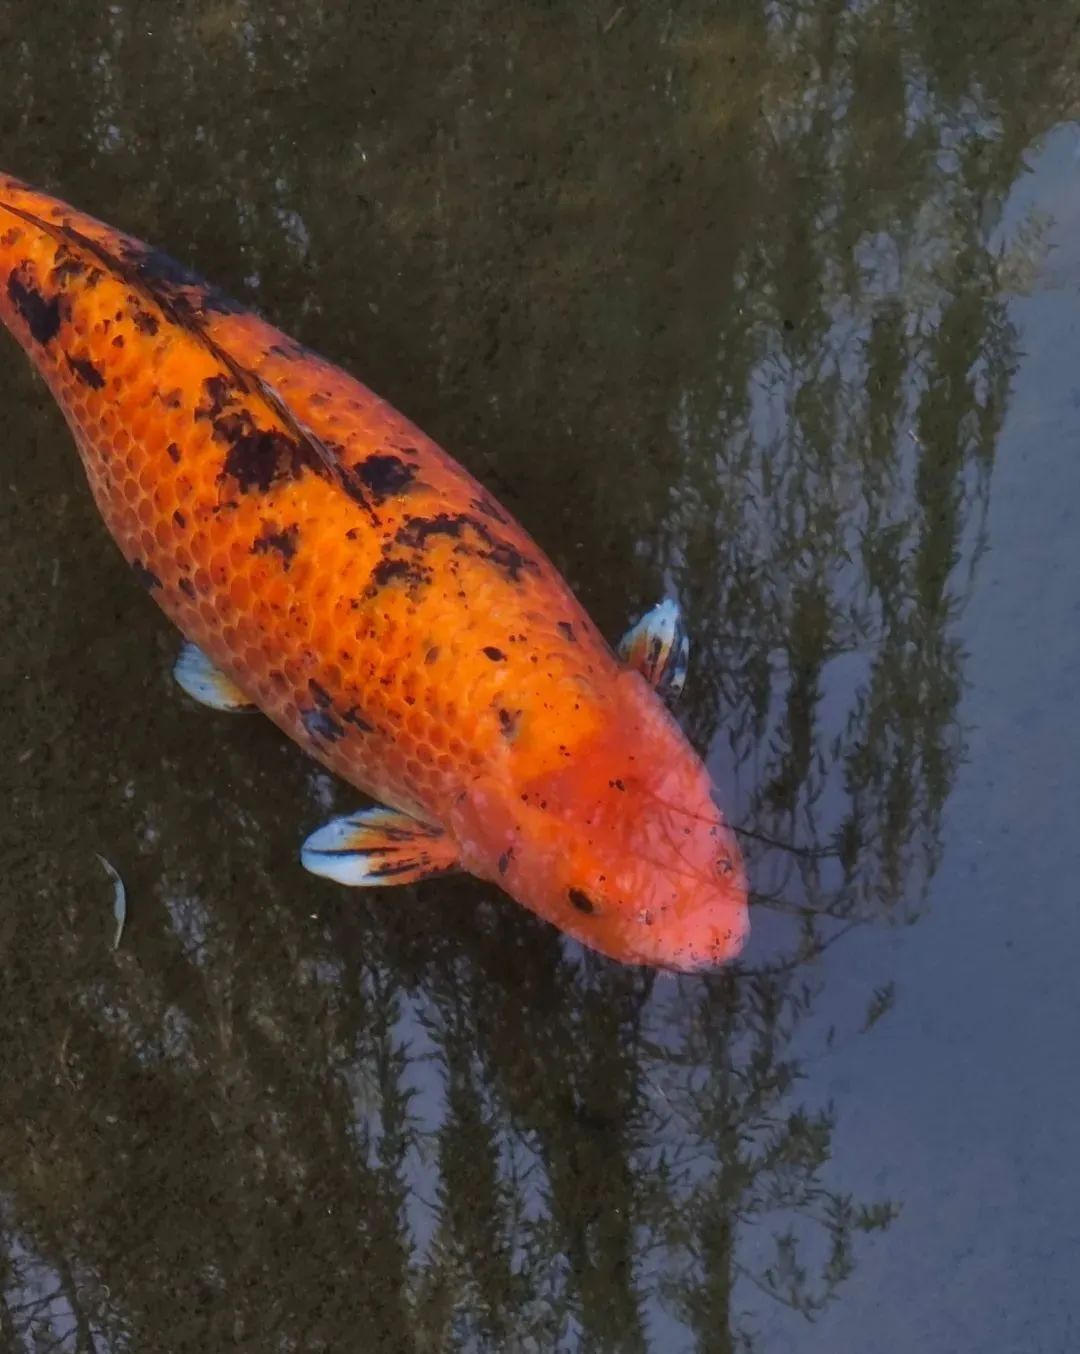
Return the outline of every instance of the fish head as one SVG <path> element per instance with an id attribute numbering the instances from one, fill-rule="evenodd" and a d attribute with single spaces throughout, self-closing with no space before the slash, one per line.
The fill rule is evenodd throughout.
<path id="1" fill-rule="evenodd" d="M 562 766 L 526 779 L 480 778 L 458 802 L 451 825 L 468 870 L 498 883 L 514 898 L 584 944 L 621 961 L 689 973 L 718 966 L 738 955 L 749 933 L 746 874 L 736 840 L 714 800 L 707 771 L 662 703 L 639 674 L 625 669 L 616 679 L 614 696 L 599 735 Z"/>

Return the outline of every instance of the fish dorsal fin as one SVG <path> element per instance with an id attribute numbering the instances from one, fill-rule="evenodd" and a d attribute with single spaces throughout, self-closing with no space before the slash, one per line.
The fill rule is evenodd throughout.
<path id="1" fill-rule="evenodd" d="M 364 508 L 372 511 L 355 477 L 326 443 L 296 416 L 285 397 L 264 379 L 235 359 L 205 328 L 197 305 L 187 291 L 199 293 L 209 308 L 224 313 L 238 313 L 244 309 L 190 270 L 159 251 L 153 250 L 133 237 L 122 237 L 129 243 L 130 257 L 121 256 L 68 223 L 54 222 L 7 202 L 0 207 L 70 248 L 83 251 L 159 308 L 168 320 L 197 340 L 223 368 L 240 391 L 263 404 L 281 422 L 307 454 L 308 465 L 336 481 L 340 487 Z"/>
<path id="2" fill-rule="evenodd" d="M 369 887 L 411 883 L 428 877 L 455 872 L 461 868 L 456 845 L 441 828 L 423 822 L 405 813 L 381 806 L 376 806 L 352 815 L 334 819 L 308 837 L 301 850 L 301 862 L 310 872 L 352 887 Z"/>
<path id="3" fill-rule="evenodd" d="M 689 640 L 678 603 L 669 597 L 647 613 L 626 632 L 618 646 L 619 657 L 629 666 L 639 671 L 669 705 L 674 703 L 683 688 L 687 673 L 689 653 Z"/>

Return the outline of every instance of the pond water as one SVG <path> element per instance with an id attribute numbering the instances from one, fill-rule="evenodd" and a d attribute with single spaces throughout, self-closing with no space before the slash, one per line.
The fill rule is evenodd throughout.
<path id="1" fill-rule="evenodd" d="M 170 683 L 176 636 L 124 567 L 96 515 L 60 416 L 12 341 L 0 343 L 5 468 L 0 478 L 0 1144 L 0 1351 L 674 1351 L 1060 1354 L 1080 1348 L 1077 989 L 1080 732 L 1071 710 L 1080 672 L 1080 300 L 1080 4 L 855 2 L 391 4 L 10 1 L 0 12 L 2 167 L 166 248 L 376 388 L 464 462 L 533 533 L 610 638 L 667 591 L 683 599 L 694 649 L 681 718 L 745 839 L 756 894 L 753 940 L 732 970 L 690 979 L 626 969 L 581 950 L 485 885 L 463 879 L 356 895 L 302 873 L 296 851 L 307 831 L 357 801 L 265 723 L 197 711 Z M 111 885 L 95 854 L 112 860 L 128 887 L 128 925 L 115 951 Z"/>

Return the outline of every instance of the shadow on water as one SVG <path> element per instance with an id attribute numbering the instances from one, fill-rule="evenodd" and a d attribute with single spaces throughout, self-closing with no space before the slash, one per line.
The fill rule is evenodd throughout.
<path id="1" fill-rule="evenodd" d="M 348 897 L 299 873 L 296 843 L 346 795 L 264 725 L 197 712 L 169 689 L 172 636 L 110 551 L 48 398 L 6 343 L 0 711 L 5 743 L 0 901 L 0 1338 L 13 1351 L 536 1349 L 758 1351 L 761 1312 L 777 1303 L 809 1318 L 842 1292 L 869 1234 L 891 1226 L 903 1201 L 851 1197 L 829 1148 L 837 1110 L 813 1092 L 814 1067 L 888 1011 L 891 985 L 861 992 L 846 1029 L 822 1022 L 823 951 L 855 927 L 918 919 L 941 848 L 943 810 L 965 745 L 958 712 L 965 664 L 954 626 L 977 564 L 995 447 L 1018 349 L 1005 304 L 1039 243 L 1035 231 L 1001 244 L 997 220 L 1028 145 L 1070 109 L 1077 48 L 1071 4 L 1042 5 L 1038 41 L 1012 3 L 955 9 L 923 4 L 561 5 L 437 7 L 122 3 L 79 12 L 45 0 L 0 14 L 6 84 L 0 127 L 9 168 L 174 250 L 367 379 L 470 464 L 547 547 L 611 636 L 669 586 L 685 599 L 696 652 L 683 717 L 747 837 L 759 899 L 754 944 L 736 970 L 696 980 L 661 978 L 586 956 L 486 888 L 466 882 Z M 94 851 L 122 868 L 132 906 L 123 946 L 111 952 L 109 890 Z"/>

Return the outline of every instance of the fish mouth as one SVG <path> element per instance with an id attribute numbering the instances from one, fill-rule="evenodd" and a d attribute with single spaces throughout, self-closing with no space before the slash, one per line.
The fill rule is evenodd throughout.
<path id="1" fill-rule="evenodd" d="M 745 915 L 726 927 L 723 933 L 704 946 L 691 944 L 667 949 L 661 946 L 651 954 L 643 954 L 639 962 L 666 972 L 688 975 L 717 971 L 729 966 L 739 957 L 747 942 L 751 931 L 749 915 Z"/>

